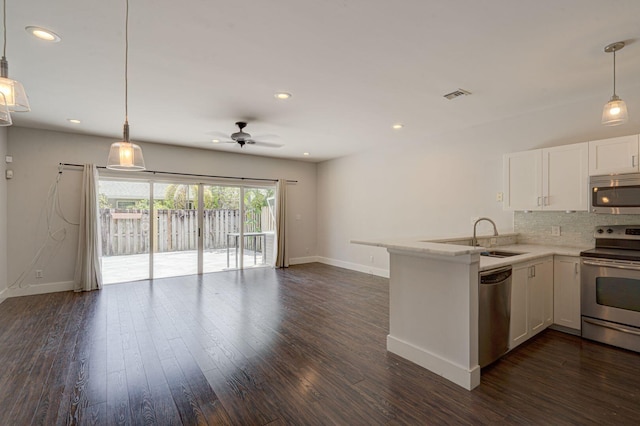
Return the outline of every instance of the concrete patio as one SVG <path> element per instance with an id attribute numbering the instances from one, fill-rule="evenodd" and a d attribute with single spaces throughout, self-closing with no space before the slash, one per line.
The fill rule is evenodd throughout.
<path id="1" fill-rule="evenodd" d="M 135 255 L 127 255 L 102 257 L 102 266 L 103 284 L 112 284 L 147 279 L 149 278 L 149 254 L 137 254 Z M 167 252 L 154 254 L 154 278 L 162 278 L 197 274 L 197 250 L 189 251 Z M 239 260 L 236 268 L 236 248 L 230 248 L 228 253 L 226 249 L 222 249 L 205 251 L 203 255 L 203 273 L 217 272 L 239 268 Z M 244 259 L 244 268 L 267 267 L 273 266 L 265 262 L 271 259 L 263 259 L 262 253 L 245 250 Z M 228 254 L 229 264 L 227 265 L 227 252 Z"/>

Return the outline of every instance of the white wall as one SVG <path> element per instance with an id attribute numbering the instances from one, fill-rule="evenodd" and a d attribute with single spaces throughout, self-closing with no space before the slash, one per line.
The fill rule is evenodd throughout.
<path id="1" fill-rule="evenodd" d="M 0 176 L 0 304 L 7 296 L 7 211 L 7 180 L 4 178 L 6 168 L 5 157 L 7 153 L 7 130 L 5 126 L 0 129 L 0 164 L 4 165 L 0 169 L 2 176 Z"/>
<path id="2" fill-rule="evenodd" d="M 43 213 L 49 188 L 56 179 L 59 162 L 105 165 L 110 144 L 116 139 L 32 129 L 11 127 L 8 136 L 8 153 L 14 157 L 13 167 L 15 178 L 8 183 L 8 244 L 11 249 L 8 255 L 8 285 L 15 283 L 22 273 L 26 273 L 22 289 L 10 289 L 10 295 L 41 293 L 69 288 L 73 275 L 76 251 L 77 227 L 63 223 L 57 216 L 52 229 L 66 228 L 65 240 L 60 245 L 46 238 L 46 228 Z M 292 259 L 316 255 L 316 165 L 308 162 L 275 159 L 217 151 L 182 148 L 173 145 L 141 144 L 148 169 L 153 170 L 213 175 L 298 180 L 297 184 L 288 185 L 288 216 L 289 255 Z M 62 209 L 70 221 L 77 223 L 81 173 L 74 170 L 65 170 L 61 176 L 59 188 Z M 30 263 L 37 251 L 44 246 L 40 261 L 31 268 Z M 35 269 L 43 269 L 43 278 L 35 279 Z M 0 185 L 0 200 L 2 200 L 2 189 Z"/>
<path id="3" fill-rule="evenodd" d="M 496 223 L 500 232 L 513 231 L 513 212 L 502 211 L 502 203 L 496 201 L 496 194 L 503 191 L 502 174 L 502 155 L 506 153 L 599 139 L 640 132 L 640 117 L 635 117 L 627 125 L 613 128 L 600 125 L 601 104 L 590 101 L 558 106 L 552 110 L 542 110 L 494 123 L 489 123 L 471 128 L 456 130 L 444 135 L 411 138 L 392 137 L 385 148 L 321 163 L 318 167 L 318 255 L 323 262 L 381 275 L 388 275 L 388 255 L 385 249 L 349 244 L 352 239 L 374 239 L 404 237 L 430 237 L 472 235 L 472 217 L 490 216 Z M 477 226 L 480 233 L 488 234 L 492 229 L 486 221 Z"/>

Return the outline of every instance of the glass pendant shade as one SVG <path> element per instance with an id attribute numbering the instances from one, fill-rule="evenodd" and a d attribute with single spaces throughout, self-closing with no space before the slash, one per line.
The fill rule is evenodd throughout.
<path id="1" fill-rule="evenodd" d="M 12 119 L 8 108 L 6 103 L 6 99 L 4 95 L 0 92 L 0 126 L 11 126 L 12 124 Z"/>
<path id="2" fill-rule="evenodd" d="M 141 171 L 146 169 L 141 148 L 136 144 L 125 141 L 119 141 L 121 142 L 116 142 L 111 145 L 107 163 L 107 169 L 123 171 Z"/>
<path id="3" fill-rule="evenodd" d="M 10 112 L 30 112 L 30 107 L 26 93 L 22 84 L 19 82 L 6 77 L 0 77 L 0 92 L 5 96 L 6 104 Z"/>
<path id="4" fill-rule="evenodd" d="M 604 107 L 602 117 L 602 124 L 610 126 L 622 124 L 626 123 L 628 120 L 628 114 L 627 110 L 626 103 L 615 94 L 608 103 Z"/>

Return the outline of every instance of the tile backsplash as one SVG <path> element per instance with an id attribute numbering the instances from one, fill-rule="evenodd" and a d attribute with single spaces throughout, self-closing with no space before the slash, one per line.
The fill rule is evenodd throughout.
<path id="1" fill-rule="evenodd" d="M 515 211 L 514 216 L 514 232 L 519 233 L 518 242 L 522 244 L 543 244 L 578 247 L 595 245 L 593 235 L 595 226 L 612 225 L 640 225 L 640 215 L 620 215 L 598 214 L 583 212 L 566 213 L 562 212 L 529 212 Z M 561 236 L 552 236 L 552 226 L 560 226 Z"/>

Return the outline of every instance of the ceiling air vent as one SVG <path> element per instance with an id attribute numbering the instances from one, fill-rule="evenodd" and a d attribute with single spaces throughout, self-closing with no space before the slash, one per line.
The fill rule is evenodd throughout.
<path id="1" fill-rule="evenodd" d="M 459 89 L 457 90 L 452 92 L 444 95 L 443 96 L 448 99 L 451 100 L 453 99 L 465 95 L 463 96 L 469 95 L 472 93 L 463 89 Z"/>

